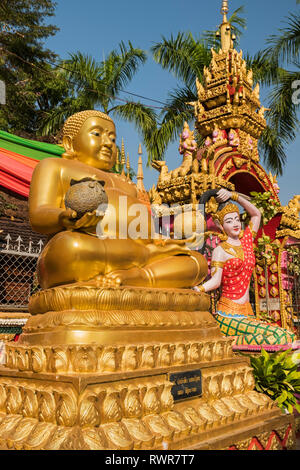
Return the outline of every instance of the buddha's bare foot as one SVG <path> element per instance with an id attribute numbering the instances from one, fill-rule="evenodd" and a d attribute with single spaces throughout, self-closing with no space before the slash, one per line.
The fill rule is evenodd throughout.
<path id="1" fill-rule="evenodd" d="M 131 268 L 126 270 L 117 270 L 110 273 L 106 275 L 106 277 L 119 285 L 138 286 L 142 286 L 146 287 L 149 286 L 149 279 L 145 270 L 140 268 Z"/>

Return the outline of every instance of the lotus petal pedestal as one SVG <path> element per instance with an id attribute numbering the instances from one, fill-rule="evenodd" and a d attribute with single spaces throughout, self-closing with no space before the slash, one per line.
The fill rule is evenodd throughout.
<path id="1" fill-rule="evenodd" d="M 209 296 L 185 289 L 152 289 L 128 287 L 95 288 L 91 286 L 74 284 L 41 291 L 32 297 L 29 305 L 32 316 L 28 321 L 18 343 L 7 345 L 7 364 L 0 369 L 0 449 L 211 449 L 248 448 L 275 449 L 292 448 L 295 441 L 293 416 L 282 413 L 275 403 L 267 397 L 254 391 L 254 380 L 248 359 L 233 354 L 232 341 L 222 335 L 216 322 L 208 311 Z"/>

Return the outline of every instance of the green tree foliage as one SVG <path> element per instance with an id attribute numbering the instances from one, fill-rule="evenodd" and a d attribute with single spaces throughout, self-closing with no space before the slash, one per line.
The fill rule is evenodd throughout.
<path id="1" fill-rule="evenodd" d="M 264 226 L 279 213 L 281 208 L 281 204 L 272 196 L 271 192 L 250 192 L 251 200 L 252 204 L 254 204 L 260 211 L 262 215 L 262 225 Z M 246 212 L 242 215 L 242 219 L 247 223 L 249 223 L 249 217 Z"/>
<path id="2" fill-rule="evenodd" d="M 43 47 L 44 40 L 58 31 L 55 26 L 46 24 L 46 20 L 55 14 L 55 4 L 53 0 L 4 0 L 0 6 L 0 45 L 2 52 L 0 59 L 0 78 L 5 82 L 7 90 L 6 104 L 0 108 L 0 125 L 2 129 L 21 134 L 34 138 L 38 135 L 53 136 L 57 134 L 68 117 L 76 112 L 88 109 L 100 109 L 106 113 L 113 113 L 147 131 L 155 122 L 154 113 L 140 103 L 123 101 L 125 105 L 121 105 L 116 101 L 122 91 L 132 79 L 140 67 L 146 60 L 145 52 L 121 41 L 118 49 L 111 51 L 103 61 L 98 62 L 93 58 L 80 52 L 70 54 L 68 60 L 61 60 L 51 51 Z"/>
<path id="3" fill-rule="evenodd" d="M 76 112 L 88 109 L 101 109 L 104 113 L 117 115 L 124 119 L 134 123 L 137 127 L 147 130 L 148 126 L 153 126 L 154 116 L 150 109 L 138 102 L 127 102 L 122 98 L 125 104 L 117 104 L 121 92 L 132 79 L 140 67 L 146 60 L 146 55 L 144 51 L 138 48 L 134 48 L 132 44 L 121 42 L 118 49 L 112 50 L 103 61 L 98 62 L 93 58 L 80 52 L 70 54 L 69 59 L 60 62 L 56 72 L 60 74 L 62 80 L 69 84 L 69 94 L 61 100 L 60 104 L 52 108 L 44 114 L 41 125 L 42 133 L 47 134 L 57 132 L 68 117 Z"/>
<path id="4" fill-rule="evenodd" d="M 44 110 L 55 105 L 57 101 L 56 94 L 60 96 L 68 91 L 65 83 L 58 81 L 49 71 L 50 67 L 45 67 L 45 61 L 51 61 L 55 59 L 55 54 L 43 46 L 44 41 L 55 34 L 58 28 L 48 23 L 49 18 L 53 17 L 55 10 L 55 2 L 51 0 L 2 0 L 0 6 L 0 46 L 1 50 L 0 61 L 0 79 L 6 83 L 6 105 L 2 105 L 0 109 L 0 125 L 2 129 L 13 131 L 20 130 L 34 134 L 38 127 L 41 114 Z"/>
<path id="5" fill-rule="evenodd" d="M 264 51 L 260 51 L 253 59 L 249 61 L 254 70 L 256 78 L 264 85 L 271 86 L 268 106 L 270 110 L 267 115 L 268 129 L 264 134 L 261 143 L 261 149 L 270 169 L 274 170 L 281 174 L 286 160 L 286 155 L 284 149 L 285 145 L 294 140 L 298 134 L 299 130 L 299 123 L 298 116 L 300 104 L 299 100 L 294 96 L 296 91 L 295 87 L 299 89 L 300 72 L 299 59 L 300 29 L 300 17 L 299 13 L 290 13 L 285 22 L 284 27 L 279 29 L 277 33 L 269 37 L 267 41 L 268 46 Z"/>
<path id="6" fill-rule="evenodd" d="M 270 354 L 263 349 L 261 355 L 257 357 L 251 356 L 251 363 L 256 384 L 255 388 L 259 392 L 264 393 L 277 402 L 280 408 L 289 410 L 288 412 L 293 413 L 294 408 L 300 413 L 300 406 L 297 402 L 295 395 L 300 393 L 300 372 L 297 372 L 297 368 L 299 363 L 299 353 L 293 353 L 291 349 L 284 352 L 278 352 Z"/>

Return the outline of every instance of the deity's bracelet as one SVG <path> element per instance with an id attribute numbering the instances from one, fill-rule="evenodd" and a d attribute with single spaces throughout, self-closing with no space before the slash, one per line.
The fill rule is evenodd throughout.
<path id="1" fill-rule="evenodd" d="M 205 293 L 205 289 L 203 285 L 199 285 L 201 286 L 197 286 L 199 292 Z"/>
<path id="2" fill-rule="evenodd" d="M 231 195 L 231 199 L 236 202 L 238 201 L 239 195 L 237 192 L 232 192 Z"/>

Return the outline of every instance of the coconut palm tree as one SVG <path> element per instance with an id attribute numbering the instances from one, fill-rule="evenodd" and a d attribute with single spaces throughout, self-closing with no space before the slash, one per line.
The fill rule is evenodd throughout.
<path id="1" fill-rule="evenodd" d="M 258 54 L 256 58 L 257 63 L 261 62 L 264 72 L 261 78 L 261 83 L 272 86 L 269 98 L 269 107 L 271 110 L 268 114 L 268 124 L 274 136 L 279 136 L 283 145 L 289 143 L 296 138 L 299 128 L 299 122 L 298 115 L 300 104 L 300 100 L 295 96 L 296 88 L 300 89 L 300 70 L 299 55 L 300 33 L 300 17 L 299 13 L 291 13 L 287 19 L 286 26 L 278 31 L 278 34 L 272 36 L 267 40 L 268 48 Z M 262 142 L 262 149 L 265 155 L 267 155 L 270 164 L 275 170 L 276 160 L 268 148 L 268 143 L 265 138 Z M 282 173 L 282 168 L 286 159 L 284 154 L 279 164 L 279 173 Z M 296 1 L 300 4 L 300 0 Z"/>
<path id="2" fill-rule="evenodd" d="M 62 100 L 60 104 L 44 115 L 41 124 L 41 130 L 43 134 L 56 133 L 68 117 L 78 111 L 97 108 L 108 114 L 113 113 L 131 121 L 147 130 L 149 123 L 155 123 L 155 118 L 151 110 L 140 103 L 130 102 L 120 98 L 120 93 L 132 79 L 138 69 L 146 60 L 146 55 L 143 50 L 136 48 L 129 42 L 127 47 L 122 41 L 118 50 L 111 51 L 103 61 L 98 62 L 93 58 L 80 52 L 70 54 L 69 59 L 61 61 L 59 65 L 53 72 L 69 82 L 69 95 Z M 121 105 L 115 104 L 118 99 L 125 103 Z"/>
<path id="3" fill-rule="evenodd" d="M 196 39 L 191 33 L 180 33 L 175 37 L 168 39 L 163 37 L 161 42 L 154 45 L 152 49 L 154 60 L 167 70 L 173 73 L 183 85 L 170 92 L 167 103 L 160 116 L 160 122 L 151 133 L 145 133 L 144 138 L 150 160 L 155 159 L 162 159 L 169 143 L 176 140 L 182 128 L 184 121 L 193 122 L 194 118 L 193 109 L 186 103 L 198 100 L 195 83 L 196 77 L 203 83 L 203 70 L 211 61 L 211 47 L 217 49 L 220 45 L 220 40 L 213 32 L 207 31 Z M 260 140 L 260 150 L 268 167 L 281 175 L 286 158 L 284 145 L 295 137 L 297 121 L 296 108 L 289 106 L 290 101 L 283 99 L 282 91 L 287 95 L 292 89 L 290 85 L 288 93 L 285 86 L 295 80 L 295 75 L 280 66 L 280 54 L 285 54 L 285 58 L 293 56 L 297 50 L 297 34 L 298 22 L 295 19 L 289 35 L 284 42 L 285 29 L 279 38 L 274 37 L 269 41 L 278 44 L 277 61 L 266 51 L 253 57 L 247 56 L 246 58 L 249 68 L 253 68 L 255 82 L 259 81 L 265 85 L 273 87 L 269 105 L 271 111 L 267 117 L 268 125 Z M 244 11 L 241 6 L 229 19 L 238 42 L 246 23 L 239 15 Z M 201 142 L 201 135 L 197 138 Z"/>
<path id="4" fill-rule="evenodd" d="M 157 120 L 156 125 L 149 131 L 143 132 L 144 141 L 148 154 L 149 161 L 162 159 L 169 143 L 176 141 L 185 121 L 192 122 L 194 118 L 193 108 L 186 103 L 197 100 L 196 81 L 196 77 L 203 83 L 203 73 L 204 67 L 209 65 L 212 58 L 211 49 L 220 47 L 220 39 L 216 36 L 215 32 L 209 31 L 204 31 L 202 35 L 198 37 L 194 37 L 191 33 L 178 33 L 175 38 L 172 34 L 169 40 L 163 36 L 161 42 L 154 45 L 151 50 L 152 50 L 154 60 L 166 70 L 170 71 L 183 85 L 170 92 L 166 104 Z M 233 13 L 229 20 L 233 28 L 237 41 L 238 41 L 246 24 L 245 20 L 240 15 L 245 8 L 241 7 Z M 201 142 L 201 136 L 197 136 L 199 143 Z"/>

